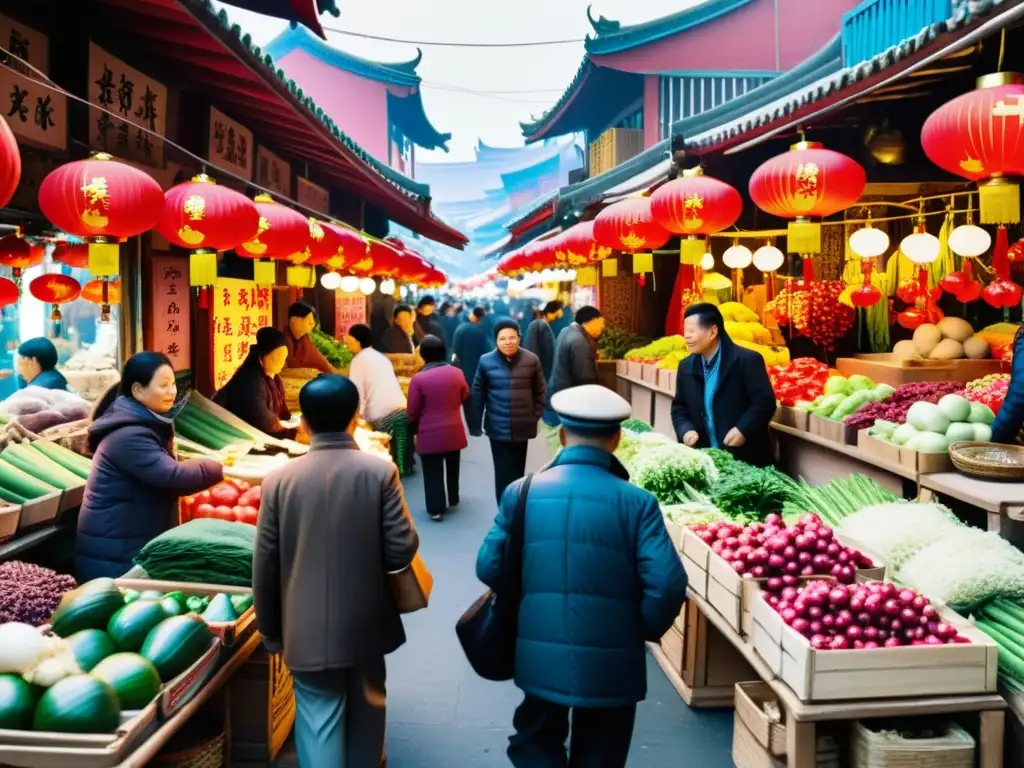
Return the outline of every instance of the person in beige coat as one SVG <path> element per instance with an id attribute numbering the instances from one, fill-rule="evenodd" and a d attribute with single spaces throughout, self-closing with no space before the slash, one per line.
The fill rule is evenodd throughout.
<path id="1" fill-rule="evenodd" d="M 353 437 L 359 406 L 357 387 L 344 376 L 328 374 L 308 382 L 298 394 L 303 420 L 312 436 L 310 452 L 269 475 L 264 482 L 253 567 L 253 589 L 257 624 L 270 653 L 280 652 L 293 675 L 297 708 L 295 734 L 300 768 L 344 765 L 350 768 L 375 768 L 381 760 L 385 739 L 386 656 L 406 642 L 403 626 L 386 575 L 410 566 L 420 544 L 404 498 L 397 468 L 389 461 L 360 451 Z"/>

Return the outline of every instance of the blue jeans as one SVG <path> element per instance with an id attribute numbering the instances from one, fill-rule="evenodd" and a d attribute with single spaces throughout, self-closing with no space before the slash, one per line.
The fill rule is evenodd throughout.
<path id="1" fill-rule="evenodd" d="M 296 703 L 295 736 L 299 768 L 341 767 L 346 768 L 376 768 L 380 765 L 384 747 L 386 716 L 386 661 L 382 658 L 355 667 L 306 673 L 293 672 Z"/>

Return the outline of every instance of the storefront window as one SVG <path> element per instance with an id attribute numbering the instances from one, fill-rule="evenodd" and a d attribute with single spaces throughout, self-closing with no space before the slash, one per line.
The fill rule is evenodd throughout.
<path id="1" fill-rule="evenodd" d="M 18 390 L 19 383 L 14 371 L 17 347 L 24 341 L 41 336 L 51 339 L 58 351 L 58 369 L 66 376 L 70 387 L 87 399 L 93 400 L 118 379 L 119 341 L 119 306 L 112 306 L 109 322 L 100 322 L 101 306 L 81 298 L 59 307 L 63 316 L 58 335 L 50 318 L 52 306 L 33 297 L 28 289 L 32 279 L 46 273 L 59 272 L 72 276 L 83 286 L 92 279 L 87 269 L 76 269 L 53 262 L 49 252 L 41 265 L 23 272 L 21 295 L 17 304 L 4 308 L 2 314 L 0 362 L 0 401 Z"/>

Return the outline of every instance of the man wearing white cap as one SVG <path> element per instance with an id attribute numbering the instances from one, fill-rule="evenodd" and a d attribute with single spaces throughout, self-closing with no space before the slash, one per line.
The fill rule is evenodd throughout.
<path id="1" fill-rule="evenodd" d="M 629 483 L 627 472 L 613 455 L 621 436 L 621 423 L 632 415 L 629 404 L 617 394 L 596 384 L 564 389 L 552 397 L 551 405 L 561 419 L 560 440 L 564 447 L 557 457 L 530 481 L 525 504 L 519 505 L 524 480 L 515 481 L 503 494 L 498 515 L 478 554 L 477 576 L 494 590 L 501 586 L 509 531 L 517 508 L 524 510 L 521 594 L 515 660 L 515 683 L 526 694 L 514 717 L 514 732 L 507 753 L 514 767 L 567 765 L 566 743 L 571 715 L 572 731 L 568 757 L 570 766 L 626 766 L 638 702 L 646 698 L 646 641 L 657 641 L 670 627 L 683 605 L 688 580 L 671 542 L 655 496 Z"/>

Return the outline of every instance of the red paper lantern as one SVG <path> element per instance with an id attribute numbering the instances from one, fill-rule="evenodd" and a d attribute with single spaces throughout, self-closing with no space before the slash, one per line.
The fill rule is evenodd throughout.
<path id="1" fill-rule="evenodd" d="M 131 166 L 113 160 L 110 155 L 99 153 L 88 159 L 62 165 L 47 175 L 40 186 L 38 200 L 42 213 L 57 227 L 90 243 L 90 270 L 95 274 L 111 275 L 117 273 L 117 243 L 153 228 L 164 213 L 165 199 L 159 184 L 147 174 Z"/>
<path id="2" fill-rule="evenodd" d="M 90 302 L 101 306 L 101 321 L 106 322 L 110 320 L 110 306 L 120 304 L 120 280 L 114 280 L 98 279 L 88 282 L 82 289 L 80 297 Z"/>
<path id="3" fill-rule="evenodd" d="M 331 235 L 336 246 L 333 254 L 323 262 L 327 267 L 334 270 L 345 269 L 356 275 L 367 276 L 373 272 L 374 261 L 369 255 L 368 244 L 359 232 L 347 227 L 331 222 L 321 222 L 321 226 Z"/>
<path id="4" fill-rule="evenodd" d="M 0 239 L 0 265 L 11 269 L 15 282 L 19 281 L 23 270 L 42 263 L 44 252 L 43 248 L 30 243 L 18 234 L 11 234 Z"/>
<path id="5" fill-rule="evenodd" d="M 52 253 L 54 261 L 72 268 L 85 269 L 88 265 L 88 245 L 84 243 L 61 242 L 56 245 Z"/>
<path id="6" fill-rule="evenodd" d="M 406 282 L 418 284 L 428 276 L 432 267 L 421 255 L 409 249 L 406 249 L 403 261 L 403 275 Z"/>
<path id="7" fill-rule="evenodd" d="M 981 292 L 983 300 L 995 308 L 1011 308 L 1021 302 L 1022 290 L 1016 283 L 1006 279 L 997 279 L 985 287 Z"/>
<path id="8" fill-rule="evenodd" d="M 20 290 L 17 284 L 13 281 L 4 277 L 0 277 L 0 308 L 15 304 L 17 303 L 20 297 Z"/>
<path id="9" fill-rule="evenodd" d="M 14 194 L 20 182 L 22 167 L 19 148 L 15 137 L 7 121 L 0 116 L 0 168 L 3 172 L 0 176 L 0 208 L 7 206 Z"/>
<path id="10" fill-rule="evenodd" d="M 565 232 L 561 237 L 561 247 L 569 266 L 576 267 L 594 263 L 604 259 L 611 253 L 611 248 L 599 245 L 594 238 L 594 220 L 578 223 Z"/>
<path id="11" fill-rule="evenodd" d="M 752 175 L 749 182 L 750 197 L 760 210 L 774 216 L 795 221 L 788 229 L 787 246 L 790 253 L 820 253 L 820 225 L 812 223 L 810 219 L 828 216 L 857 203 L 866 185 L 866 172 L 860 164 L 843 154 L 824 148 L 821 143 L 805 141 L 792 145 L 790 151 L 765 161 Z"/>
<path id="12" fill-rule="evenodd" d="M 594 218 L 593 237 L 599 245 L 615 250 L 634 252 L 661 248 L 668 240 L 671 234 L 658 224 L 653 217 L 649 198 L 629 198 L 609 205 Z"/>
<path id="13" fill-rule="evenodd" d="M 950 173 L 978 183 L 981 197 L 981 223 L 1014 223 L 1020 220 L 1019 188 L 1009 179 L 1024 174 L 1024 155 L 1018 149 L 1024 145 L 1024 76 L 1014 73 L 998 73 L 978 78 L 976 89 L 952 99 L 930 115 L 922 126 L 921 143 L 926 155 L 936 165 Z"/>
<path id="14" fill-rule="evenodd" d="M 373 239 L 367 239 L 367 253 L 373 264 L 373 274 L 385 277 L 397 277 L 401 271 L 401 262 L 402 256 L 401 251 L 391 244 L 384 241 Z"/>
<path id="15" fill-rule="evenodd" d="M 78 281 L 69 276 L 57 273 L 42 275 L 33 279 L 29 285 L 30 293 L 38 300 L 53 305 L 50 318 L 54 326 L 55 333 L 59 336 L 62 317 L 60 309 L 61 304 L 71 302 L 78 298 L 81 292 L 81 286 Z"/>
<path id="16" fill-rule="evenodd" d="M 255 197 L 253 203 L 259 216 L 257 232 L 255 236 L 241 243 L 236 250 L 240 257 L 252 259 L 284 260 L 305 248 L 309 235 L 307 219 L 294 210 L 273 200 L 269 195 L 262 194 Z"/>
<path id="17" fill-rule="evenodd" d="M 208 176 L 201 174 L 188 181 L 177 185 L 166 192 L 163 213 L 157 225 L 159 233 L 172 243 L 198 254 L 210 254 L 233 249 L 257 236 L 260 228 L 260 213 L 255 203 L 240 193 L 217 184 Z"/>
<path id="18" fill-rule="evenodd" d="M 742 200 L 738 191 L 730 185 L 717 179 L 703 175 L 703 171 L 700 167 L 684 171 L 683 177 L 667 182 L 651 195 L 650 206 L 654 220 L 667 231 L 681 235 L 708 235 L 719 232 L 733 225 L 742 213 Z"/>
<path id="19" fill-rule="evenodd" d="M 850 295 L 851 302 L 855 307 L 862 308 L 866 308 L 872 306 L 882 299 L 881 291 L 873 284 L 865 283 L 852 291 Z"/>

